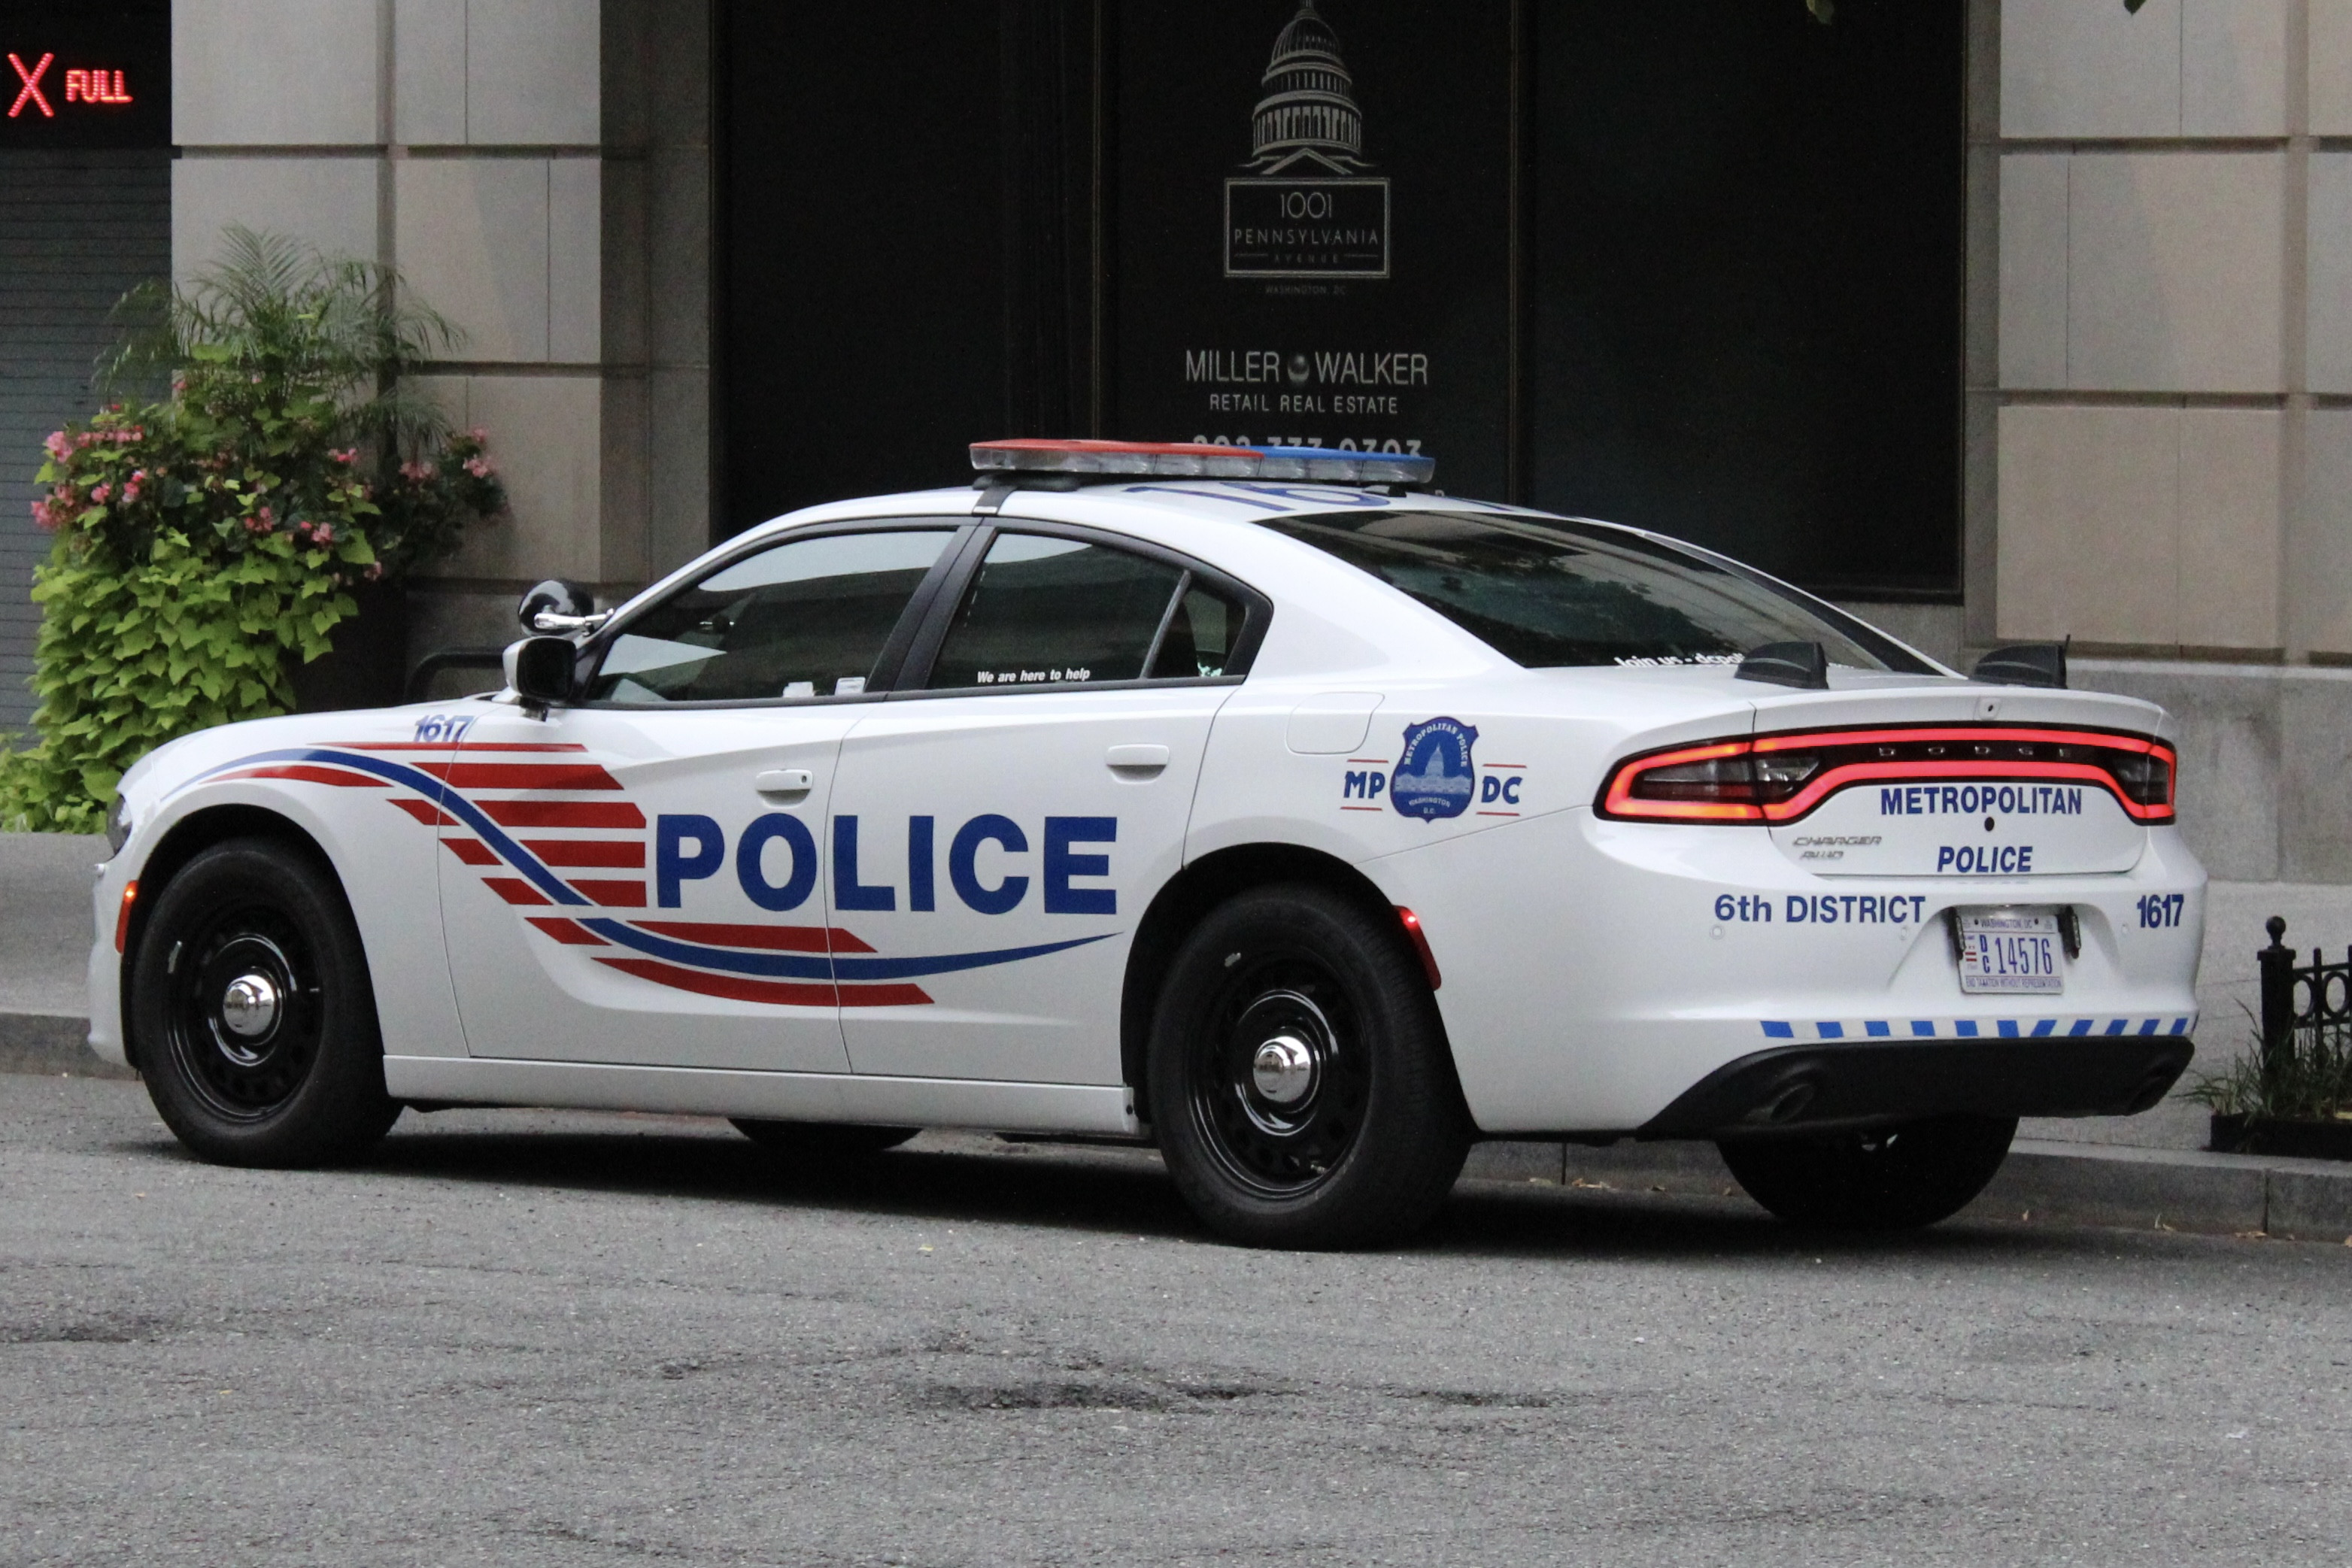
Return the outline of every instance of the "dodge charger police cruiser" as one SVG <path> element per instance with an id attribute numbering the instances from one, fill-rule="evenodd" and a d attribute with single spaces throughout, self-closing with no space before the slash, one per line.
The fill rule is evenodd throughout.
<path id="1" fill-rule="evenodd" d="M 2205 875 L 2179 836 L 2168 719 L 2143 701 L 2067 689 L 2063 648 L 2002 649 L 1966 678 L 1830 605 L 1719 555 L 1640 529 L 1444 496 L 1423 456 L 1180 444 L 1005 441 L 974 445 L 975 486 L 823 505 L 750 530 L 604 614 L 562 583 L 533 591 L 499 692 L 389 710 L 289 716 L 215 728 L 160 747 L 123 779 L 97 892 L 92 1043 L 142 1072 L 163 1119 L 202 1157 L 266 1166 L 351 1157 L 409 1108 L 529 1104 L 711 1114 L 803 1161 L 868 1158 L 927 1126 L 1150 1140 L 1204 1225 L 1244 1242 L 1320 1247 L 1396 1239 L 1433 1213 L 1478 1138 L 1714 1140 L 1749 1194 L 1790 1221 L 1855 1228 L 1916 1227 L 1953 1214 L 1991 1179 L 2022 1115 L 2130 1114 L 2159 1100 L 2189 1060 Z"/>

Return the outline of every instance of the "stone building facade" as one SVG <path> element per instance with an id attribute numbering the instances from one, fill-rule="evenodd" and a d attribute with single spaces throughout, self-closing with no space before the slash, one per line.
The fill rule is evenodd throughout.
<path id="1" fill-rule="evenodd" d="M 1958 591 L 1854 604 L 1942 659 L 1963 661 L 2002 641 L 2072 637 L 2077 682 L 2159 699 L 2183 725 L 2185 824 L 2217 874 L 2249 880 L 2352 881 L 2352 0 L 2149 0 L 2133 15 L 2117 0 L 1951 0 L 1966 112 L 1954 200 L 1966 213 L 1958 268 Z M 515 508 L 413 597 L 412 651 L 505 640 L 517 590 L 553 574 L 622 594 L 705 549 L 721 527 L 727 157 L 713 83 L 727 77 L 723 0 L 173 0 L 171 258 L 182 275 L 202 265 L 229 221 L 393 263 L 467 336 L 432 382 L 457 419 L 490 429 Z M 1521 0 L 1528 27 L 1552 25 L 1542 0 Z M 1333 27 L 1374 4 L 1326 5 Z"/>

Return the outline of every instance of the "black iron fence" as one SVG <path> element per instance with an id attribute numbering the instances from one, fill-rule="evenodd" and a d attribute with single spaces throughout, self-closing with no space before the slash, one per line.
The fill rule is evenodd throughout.
<path id="1" fill-rule="evenodd" d="M 2271 944 L 2260 952 L 2262 1058 L 2264 1082 L 2274 1087 L 2294 1071 L 2298 1061 L 2341 1060 L 2352 1046 L 2352 947 L 2341 962 L 2328 963 L 2324 949 L 2315 948 L 2309 964 L 2298 964 L 2296 952 L 2284 944 L 2285 919 L 2273 915 L 2265 923 Z"/>

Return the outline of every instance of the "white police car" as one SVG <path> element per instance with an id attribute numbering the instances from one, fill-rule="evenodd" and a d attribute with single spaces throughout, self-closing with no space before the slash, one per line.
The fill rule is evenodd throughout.
<path id="1" fill-rule="evenodd" d="M 820 506 L 745 533 L 605 616 L 562 612 L 561 586 L 524 603 L 537 635 L 509 649 L 507 691 L 395 710 L 287 717 L 215 729 L 161 748 L 124 779 L 90 972 L 94 1044 L 140 1069 L 166 1123 L 203 1156 L 253 1165 L 320 1162 L 362 1150 L 406 1105 L 528 1104 L 713 1113 L 800 1155 L 854 1158 L 932 1126 L 1155 1138 L 1184 1197 L 1213 1229 L 1255 1242 L 1320 1246 L 1397 1236 L 1433 1212 L 1478 1136 L 1713 1138 L 1753 1196 L 1787 1218 L 1850 1227 L 1926 1224 L 1955 1211 L 1990 1179 L 2021 1114 L 2124 1114 L 2154 1103 L 2189 1061 L 2204 875 L 2174 827 L 2173 751 L 2156 707 L 2063 687 L 2063 650 L 2008 649 L 1965 679 L 1830 606 L 1718 556 L 1642 531 L 1443 496 L 1421 459 L 1281 449 L 1018 442 L 975 446 L 975 486 Z"/>

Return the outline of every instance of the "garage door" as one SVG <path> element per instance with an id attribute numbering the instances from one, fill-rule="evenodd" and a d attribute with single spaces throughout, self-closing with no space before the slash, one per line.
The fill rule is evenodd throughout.
<path id="1" fill-rule="evenodd" d="M 0 734 L 23 728 L 33 708 L 28 685 L 38 612 L 29 597 L 33 567 L 47 556 L 50 541 L 30 519 L 43 437 L 66 421 L 90 413 L 92 362 L 114 339 L 109 312 L 122 294 L 139 282 L 167 274 L 170 264 L 170 160 L 165 150 L 0 152 Z"/>

